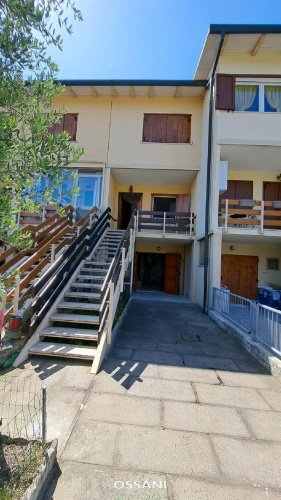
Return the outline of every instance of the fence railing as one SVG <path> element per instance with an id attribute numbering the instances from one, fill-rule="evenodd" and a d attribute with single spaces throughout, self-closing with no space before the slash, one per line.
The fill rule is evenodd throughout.
<path id="1" fill-rule="evenodd" d="M 247 333 L 252 335 L 253 340 L 258 340 L 272 350 L 276 354 L 281 357 L 281 311 L 242 297 L 232 293 L 225 289 L 213 288 L 213 310 L 225 317 L 232 323 L 239 327 Z"/>
<path id="2" fill-rule="evenodd" d="M 164 234 L 178 234 L 185 235 L 189 237 L 193 236 L 195 233 L 195 221 L 196 217 L 194 213 L 182 212 L 169 212 L 151 211 L 137 210 L 137 232 L 155 232 Z"/>
<path id="3" fill-rule="evenodd" d="M 43 461 L 43 456 L 45 451 L 46 439 L 46 388 L 41 386 L 40 381 L 34 376 L 34 372 L 30 373 L 30 376 L 23 376 L 22 371 L 14 371 L 1 375 L 0 380 L 0 498 L 19 498 L 18 494 L 22 488 L 29 486 L 29 475 L 34 473 L 34 468 L 38 468 Z"/>
<path id="4" fill-rule="evenodd" d="M 230 228 L 258 229 L 263 234 L 264 229 L 281 230 L 281 201 L 259 201 L 248 199 L 243 200 L 241 199 L 221 199 L 221 206 L 219 212 L 219 224 L 226 231 Z"/>
<path id="5" fill-rule="evenodd" d="M 55 261 L 33 287 L 33 294 L 34 300 L 32 306 L 33 316 L 30 328 L 30 333 L 34 333 L 37 327 L 41 322 L 44 316 L 67 283 L 77 267 L 82 261 L 86 257 L 90 254 L 95 246 L 102 236 L 109 225 L 110 211 L 109 207 L 92 226 L 86 226 L 79 235 L 69 246 L 65 252 L 59 257 Z"/>

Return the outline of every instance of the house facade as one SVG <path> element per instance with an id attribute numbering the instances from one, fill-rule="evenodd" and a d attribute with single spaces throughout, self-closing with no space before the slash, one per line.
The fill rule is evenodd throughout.
<path id="1" fill-rule="evenodd" d="M 280 259 L 281 255 L 281 59 L 280 54 L 281 26 L 220 26 L 211 25 L 194 79 L 190 81 L 61 81 L 65 86 L 64 95 L 55 102 L 56 109 L 68 109 L 61 127 L 69 132 L 72 140 L 86 149 L 85 155 L 63 175 L 59 196 L 60 203 L 73 203 L 79 215 L 95 205 L 103 210 L 110 206 L 114 227 L 125 230 L 132 215 L 136 212 L 136 235 L 133 276 L 133 288 L 144 290 L 161 290 L 168 293 L 183 294 L 207 308 L 212 299 L 212 288 L 223 285 L 236 294 L 255 299 L 257 286 L 269 283 L 281 287 Z M 70 199 L 68 192 L 74 183 L 78 183 L 80 192 Z M 78 172 L 74 180 L 70 171 Z"/>

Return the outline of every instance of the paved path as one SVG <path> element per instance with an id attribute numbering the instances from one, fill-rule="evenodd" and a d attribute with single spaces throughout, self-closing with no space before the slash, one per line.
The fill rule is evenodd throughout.
<path id="1" fill-rule="evenodd" d="M 74 366 L 68 367 L 66 380 L 60 375 L 60 392 L 63 403 L 58 399 L 57 417 L 61 418 L 60 405 L 67 401 L 71 409 L 83 404 L 69 430 L 64 433 L 60 450 L 59 466 L 61 471 L 49 487 L 46 499 L 65 500 L 161 500 L 281 499 L 281 385 L 269 375 L 229 336 L 221 330 L 193 304 L 141 300 L 132 299 L 116 344 L 101 373 L 90 380 L 85 372 L 77 368 L 77 379 Z M 121 488 L 126 481 L 139 481 L 144 488 Z M 58 387 L 54 381 L 53 386 L 59 396 Z M 53 419 L 57 415 L 53 406 Z M 77 393 L 73 388 L 78 384 Z"/>

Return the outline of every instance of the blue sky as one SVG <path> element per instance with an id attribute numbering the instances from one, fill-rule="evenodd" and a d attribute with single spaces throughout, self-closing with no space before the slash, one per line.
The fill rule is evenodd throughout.
<path id="1" fill-rule="evenodd" d="M 210 24 L 221 23 L 230 24 L 245 23 L 276 24 L 281 23 L 281 0 L 76 0 L 76 5 L 82 12 L 84 20 L 73 24 L 74 32 L 71 36 L 64 34 L 64 48 L 62 53 L 50 48 L 50 54 L 60 68 L 58 78 L 127 79 L 189 79 L 193 78 L 199 56 Z"/>

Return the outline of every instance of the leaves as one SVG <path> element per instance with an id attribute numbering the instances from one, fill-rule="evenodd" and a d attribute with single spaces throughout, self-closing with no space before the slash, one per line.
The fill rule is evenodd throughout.
<path id="1" fill-rule="evenodd" d="M 67 32 L 71 31 L 71 25 L 68 19 L 69 15 L 78 20 L 82 19 L 80 11 L 75 8 L 72 0 L 29 0 L 0 0 L 0 169 L 0 239 L 23 247 L 29 244 L 28 237 L 22 237 L 17 231 L 17 214 L 24 209 L 30 211 L 39 210 L 33 199 L 34 187 L 40 176 L 47 175 L 52 181 L 53 189 L 60 181 L 62 171 L 71 163 L 75 163 L 83 153 L 82 148 L 73 147 L 66 132 L 55 134 L 49 133 L 52 125 L 58 122 L 61 115 L 53 111 L 53 101 L 63 93 L 63 87 L 52 80 L 58 68 L 47 54 L 48 45 L 52 44 L 62 49 L 62 28 Z M 52 190 L 48 189 L 44 196 L 46 201 L 52 199 Z"/>

